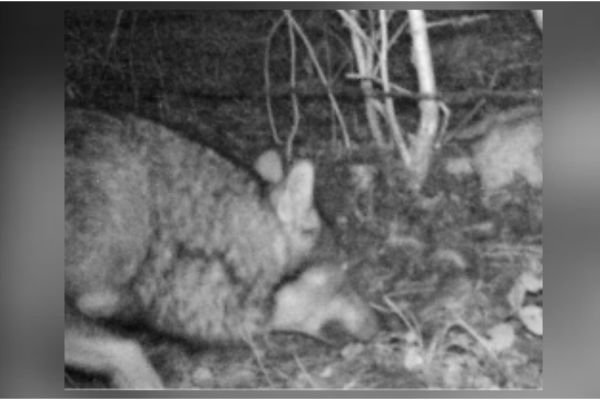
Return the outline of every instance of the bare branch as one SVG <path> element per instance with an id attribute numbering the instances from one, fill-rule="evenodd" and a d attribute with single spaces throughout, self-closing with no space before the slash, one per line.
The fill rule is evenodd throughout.
<path id="1" fill-rule="evenodd" d="M 290 43 L 290 88 L 295 89 L 296 87 L 296 44 L 293 23 L 293 18 L 290 10 L 285 10 L 284 14 L 286 18 L 288 26 L 288 32 Z M 293 111 L 293 121 L 291 130 L 286 142 L 286 158 L 289 162 L 292 158 L 292 153 L 293 141 L 297 135 L 300 119 L 300 115 L 298 101 L 298 97 L 295 90 L 292 90 L 290 94 Z"/>
<path id="2" fill-rule="evenodd" d="M 435 136 L 437 131 L 439 115 L 437 101 L 435 100 L 421 100 L 419 103 L 421 114 L 418 133 L 413 143 L 413 165 L 411 165 L 411 169 L 414 174 L 410 186 L 415 191 L 419 191 L 428 173 L 430 161 L 434 146 Z M 413 58 L 418 77 L 419 87 L 420 93 L 432 95 L 436 95 L 436 86 L 428 37 L 425 16 L 423 10 L 409 10 L 408 13 L 410 21 L 410 29 L 413 42 Z"/>
<path id="3" fill-rule="evenodd" d="M 338 13 L 342 18 L 347 25 L 350 30 L 361 39 L 362 43 L 366 44 L 368 46 L 373 50 L 376 50 L 376 44 L 371 40 L 360 26 L 356 20 L 356 15 L 357 14 L 353 15 L 344 10 L 337 10 Z M 350 11 L 356 11 L 355 9 Z"/>
<path id="4" fill-rule="evenodd" d="M 408 165 L 410 165 L 410 154 L 403 138 L 402 132 L 397 120 L 392 97 L 386 97 L 385 101 L 386 119 L 390 126 L 392 137 L 397 147 L 404 162 Z M 381 79 L 383 88 L 386 93 L 390 91 L 388 68 L 388 58 L 387 60 L 388 50 L 387 19 L 385 10 L 379 10 L 379 18 L 380 24 L 379 28 L 381 33 L 381 45 L 379 57 L 381 68 Z"/>
<path id="5" fill-rule="evenodd" d="M 310 58 L 314 65 L 320 80 L 327 90 L 327 94 L 334 110 L 339 123 L 346 149 L 350 147 L 350 141 L 346 125 L 343 116 L 331 89 L 330 85 L 328 84 L 327 79 L 319 63 L 313 47 L 303 31 L 292 16 L 290 10 L 286 10 L 283 12 L 289 14 L 289 19 L 294 29 L 302 40 L 308 52 Z"/>
<path id="6" fill-rule="evenodd" d="M 264 66 L 265 92 L 265 96 L 268 119 L 272 134 L 273 139 L 276 144 L 281 144 L 282 141 L 278 134 L 273 114 L 271 102 L 270 66 L 269 60 L 270 56 L 271 42 L 276 32 L 285 19 L 282 15 L 275 23 L 268 33 L 265 47 Z"/>
<path id="7" fill-rule="evenodd" d="M 462 27 L 466 25 L 477 23 L 484 21 L 488 21 L 490 19 L 490 15 L 486 14 L 481 14 L 474 16 L 462 16 L 457 18 L 445 19 L 432 22 L 427 24 L 427 28 L 429 29 L 446 26 L 450 25 L 454 27 Z"/>

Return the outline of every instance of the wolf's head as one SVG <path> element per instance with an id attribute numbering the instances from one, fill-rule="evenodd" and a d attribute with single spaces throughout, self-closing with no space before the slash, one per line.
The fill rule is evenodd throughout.
<path id="1" fill-rule="evenodd" d="M 342 329 L 342 333 L 346 333 L 360 340 L 368 340 L 373 337 L 379 328 L 378 318 L 374 311 L 352 287 L 346 276 L 346 265 L 333 261 L 320 261 L 314 262 L 301 272 L 298 278 L 281 286 L 274 296 L 274 306 L 271 321 L 271 329 L 277 331 L 291 331 L 304 333 L 324 340 L 331 343 L 339 341 L 335 334 L 340 331 L 327 331 L 328 326 L 336 325 Z"/>

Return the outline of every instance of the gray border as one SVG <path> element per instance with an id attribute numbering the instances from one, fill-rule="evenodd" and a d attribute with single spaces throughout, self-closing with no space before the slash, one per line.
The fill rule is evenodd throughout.
<path id="1" fill-rule="evenodd" d="M 546 307 L 544 391 L 400 391 L 396 390 L 336 392 L 310 391 L 203 391 L 149 392 L 86 391 L 64 392 L 62 343 L 63 287 L 63 167 L 63 45 L 62 8 L 55 5 L 3 5 L 0 14 L 1 87 L 0 106 L 1 246 L 0 301 L 0 394 L 4 396 L 81 397 L 353 397 L 579 397 L 600 396 L 600 362 L 597 333 L 600 329 L 600 268 L 598 264 L 600 249 L 596 238 L 600 236 L 600 187 L 598 180 L 600 145 L 600 88 L 597 72 L 600 68 L 600 23 L 600 4 L 580 3 L 484 3 L 361 3 L 311 4 L 293 3 L 284 6 L 296 8 L 364 7 L 483 8 L 492 9 L 543 8 L 545 12 L 544 36 L 545 78 L 544 116 L 546 173 L 545 191 Z M 207 8 L 282 8 L 282 4 L 202 4 Z M 193 8 L 189 3 L 179 7 Z"/>

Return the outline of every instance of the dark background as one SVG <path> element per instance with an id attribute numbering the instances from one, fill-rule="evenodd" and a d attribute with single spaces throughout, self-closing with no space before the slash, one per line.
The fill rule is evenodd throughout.
<path id="1" fill-rule="evenodd" d="M 0 120 L 1 204 L 0 335 L 0 394 L 11 396 L 63 396 L 63 283 L 64 211 L 63 201 L 64 159 L 63 153 L 64 61 L 63 12 L 67 7 L 28 4 L 23 6 L 3 5 L 0 14 L 0 90 Z M 472 392 L 359 391 L 355 392 L 247 392 L 241 391 L 193 392 L 189 395 L 284 397 L 293 394 L 297 396 L 390 397 L 406 396 L 497 397 L 583 397 L 600 396 L 598 334 L 600 327 L 600 268 L 597 264 L 599 249 L 597 242 L 600 225 L 598 172 L 599 167 L 600 83 L 597 75 L 600 65 L 598 16 L 600 4 L 444 3 L 416 3 L 409 6 L 433 9 L 450 8 L 514 9 L 541 8 L 545 10 L 544 59 L 545 203 L 545 260 L 546 306 L 544 348 L 544 391 Z M 350 8 L 382 8 L 376 3 L 353 3 Z M 248 8 L 282 8 L 275 4 L 243 4 Z M 298 8 L 341 7 L 340 3 L 333 5 L 310 3 Z M 83 392 L 67 393 L 81 398 Z M 179 391 L 173 394 L 179 396 L 188 393 Z M 215 8 L 215 4 L 202 7 Z"/>

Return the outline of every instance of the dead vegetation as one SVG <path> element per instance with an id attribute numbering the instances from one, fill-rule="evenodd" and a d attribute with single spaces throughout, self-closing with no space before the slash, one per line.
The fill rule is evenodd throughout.
<path id="1" fill-rule="evenodd" d="M 420 194 L 407 189 L 408 175 L 394 146 L 374 144 L 361 100 L 356 99 L 357 84 L 344 81 L 344 73 L 353 71 L 348 35 L 335 13 L 326 11 L 296 12 L 292 13 L 313 45 L 331 85 L 331 93 L 322 93 L 307 50 L 298 45 L 298 88 L 303 95 L 292 101 L 288 93 L 271 97 L 272 120 L 264 109 L 263 55 L 268 31 L 282 15 L 280 11 L 202 11 L 198 12 L 128 11 L 70 11 L 65 16 L 66 103 L 121 112 L 129 111 L 158 120 L 212 146 L 241 164 L 250 165 L 258 153 L 273 145 L 272 124 L 282 133 L 299 124 L 292 148 L 295 157 L 310 157 L 317 165 L 316 202 L 349 261 L 351 279 L 382 317 L 383 329 L 370 343 L 359 344 L 341 339 L 336 346 L 298 335 L 278 334 L 249 338 L 242 345 L 214 344 L 202 349 L 141 333 L 152 360 L 172 388 L 482 388 L 540 388 L 542 384 L 542 270 L 542 191 L 518 178 L 503 190 L 503 200 L 497 208 L 483 205 L 478 175 L 449 174 L 443 163 L 449 156 L 469 154 L 461 142 L 449 140 L 436 150 L 429 174 Z M 429 36 L 438 88 L 452 110 L 448 131 L 459 130 L 488 115 L 520 104 L 533 93 L 541 92 L 541 38 L 527 13 L 516 11 L 482 12 L 427 12 L 430 22 L 449 21 Z M 415 76 L 410 59 L 410 40 L 399 40 L 390 60 L 390 78 L 415 91 Z M 289 40 L 282 35 L 271 40 L 271 84 L 285 86 L 289 64 Z M 396 98 L 396 115 L 406 132 L 415 132 L 418 125 L 418 106 L 414 98 Z M 340 112 L 346 119 L 350 144 L 347 148 L 327 99 L 332 93 L 339 102 Z M 104 386 L 104 382 L 67 371 L 66 387 Z M 295 121 L 290 110 L 297 106 L 302 119 Z"/>

